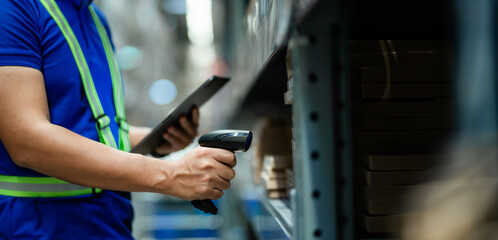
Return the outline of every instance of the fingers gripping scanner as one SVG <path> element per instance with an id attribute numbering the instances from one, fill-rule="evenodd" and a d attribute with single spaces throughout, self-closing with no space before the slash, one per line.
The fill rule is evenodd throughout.
<path id="1" fill-rule="evenodd" d="M 200 137 L 198 141 L 200 145 L 204 147 L 219 148 L 225 149 L 234 152 L 244 152 L 248 150 L 251 144 L 252 138 L 252 132 L 243 130 L 217 130 L 208 133 Z M 208 199 L 203 200 L 195 200 L 191 201 L 192 205 L 196 208 L 208 213 L 215 215 L 217 214 L 218 210 L 212 201 Z"/>

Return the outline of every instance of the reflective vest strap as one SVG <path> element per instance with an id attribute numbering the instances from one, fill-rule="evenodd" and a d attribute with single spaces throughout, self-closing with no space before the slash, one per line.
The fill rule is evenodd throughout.
<path id="1" fill-rule="evenodd" d="M 116 113 L 116 121 L 119 127 L 119 149 L 128 152 L 131 150 L 131 145 L 128 133 L 129 129 L 129 125 L 126 120 L 123 92 L 122 79 L 118 64 L 107 32 L 104 27 L 96 13 L 94 7 L 89 5 L 89 10 L 94 21 L 105 51 L 107 60 L 109 66 L 113 89 L 113 94 L 114 102 Z"/>
<path id="2" fill-rule="evenodd" d="M 49 177 L 22 177 L 16 176 L 0 175 L 0 183 L 15 183 L 36 184 L 64 184 L 68 182 L 66 182 L 55 178 Z"/>
<path id="3" fill-rule="evenodd" d="M 28 177 L 10 176 L 0 175 L 0 195 L 3 195 L 17 197 L 68 197 L 86 195 L 103 192 L 101 189 L 94 189 L 70 183 L 57 179 L 49 177 Z"/>
<path id="4" fill-rule="evenodd" d="M 64 191 L 58 192 L 60 191 L 50 192 L 37 192 L 17 191 L 0 189 L 0 195 L 15 197 L 29 197 L 33 198 L 38 197 L 46 198 L 65 197 L 71 197 L 89 195 L 102 192 L 102 190 L 100 189 L 85 188 L 85 189 L 69 191 Z"/>
<path id="5" fill-rule="evenodd" d="M 80 73 L 85 91 L 93 116 L 96 121 L 98 134 L 101 142 L 112 147 L 117 148 L 116 143 L 108 124 L 100 124 L 100 119 L 106 120 L 109 118 L 104 112 L 96 90 L 94 84 L 92 76 L 81 48 L 69 24 L 54 0 L 40 0 L 41 2 L 58 25 L 68 44 L 72 53 Z"/>
<path id="6" fill-rule="evenodd" d="M 54 0 L 40 0 L 40 1 L 55 21 L 67 42 L 69 46 L 81 77 L 84 88 L 95 122 L 100 141 L 105 144 L 114 148 L 117 148 L 113 135 L 109 126 L 111 119 L 105 114 L 96 90 L 87 62 L 75 35 L 63 14 Z M 90 194 L 99 193 L 103 190 L 81 186 L 53 178 L 49 177 L 25 177 L 0 175 L 0 195 L 19 197 L 65 197 L 80 196 Z M 114 54 L 111 47 L 109 39 L 93 8 L 90 6 L 90 12 L 94 20 L 104 47 L 111 74 L 116 114 L 116 120 L 120 129 L 119 133 L 120 139 L 119 148 L 127 152 L 131 149 L 128 134 L 129 125 L 127 124 L 124 112 L 124 106 L 121 77 Z"/>

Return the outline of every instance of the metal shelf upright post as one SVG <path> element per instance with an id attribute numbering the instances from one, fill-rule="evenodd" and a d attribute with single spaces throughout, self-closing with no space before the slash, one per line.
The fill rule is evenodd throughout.
<path id="1" fill-rule="evenodd" d="M 489 0 L 474 2 L 459 0 L 455 0 L 455 12 L 458 29 L 457 34 L 457 50 L 455 78 L 457 84 L 456 93 L 458 97 L 457 110 L 458 114 L 457 119 L 459 127 L 459 137 L 461 141 L 462 147 L 473 146 L 486 147 L 493 150 L 498 142 L 498 117 L 497 108 L 498 104 L 496 99 L 497 93 L 497 60 L 498 56 L 497 45 L 497 38 L 496 11 L 498 8 L 496 1 Z"/>
<path id="2" fill-rule="evenodd" d="M 296 181 L 296 193 L 293 198 L 294 224 L 293 239 L 353 239 L 354 235 L 353 224 L 352 186 L 350 122 L 350 106 L 347 67 L 348 39 L 347 16 L 347 5 L 345 0 L 332 0 L 330 1 L 319 1 L 302 17 L 298 15 L 289 45 L 292 54 L 294 75 L 293 129 L 294 147 L 294 168 Z"/>

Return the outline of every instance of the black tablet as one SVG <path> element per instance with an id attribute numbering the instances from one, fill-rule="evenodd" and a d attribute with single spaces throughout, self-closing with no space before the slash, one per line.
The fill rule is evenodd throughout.
<path id="1" fill-rule="evenodd" d="M 182 115 L 191 116 L 191 110 L 195 107 L 200 107 L 209 99 L 223 86 L 229 81 L 229 78 L 217 76 L 212 76 L 193 92 L 178 106 L 172 110 L 170 112 L 164 120 L 154 128 L 150 134 L 149 134 L 131 150 L 132 153 L 151 154 L 156 147 L 165 142 L 162 135 L 168 127 L 178 124 L 178 120 Z"/>

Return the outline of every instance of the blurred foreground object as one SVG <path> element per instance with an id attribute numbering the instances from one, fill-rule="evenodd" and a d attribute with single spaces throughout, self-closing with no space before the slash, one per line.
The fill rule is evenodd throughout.
<path id="1" fill-rule="evenodd" d="M 496 37 L 496 11 L 498 7 L 495 1 L 490 0 L 474 1 L 456 0 L 455 4 L 456 38 L 456 65 L 455 72 L 457 103 L 456 107 L 458 128 L 455 144 L 449 156 L 452 168 L 443 174 L 440 182 L 435 183 L 418 193 L 414 206 L 419 208 L 419 212 L 405 220 L 404 239 L 432 240 L 487 239 L 498 239 L 497 205 L 498 161 L 497 157 L 498 135 L 497 127 L 498 123 L 497 105 L 496 68 L 497 64 Z"/>
<path id="2" fill-rule="evenodd" d="M 465 148 L 453 151 L 452 160 L 456 162 L 455 166 L 448 176 L 420 191 L 413 205 L 419 211 L 406 219 L 404 231 L 404 238 L 409 240 L 413 239 L 422 240 L 436 240 L 483 239 L 496 239 L 498 235 L 497 207 L 498 179 L 495 172 L 498 168 L 496 151 L 495 147 L 476 147 L 472 148 Z"/>

